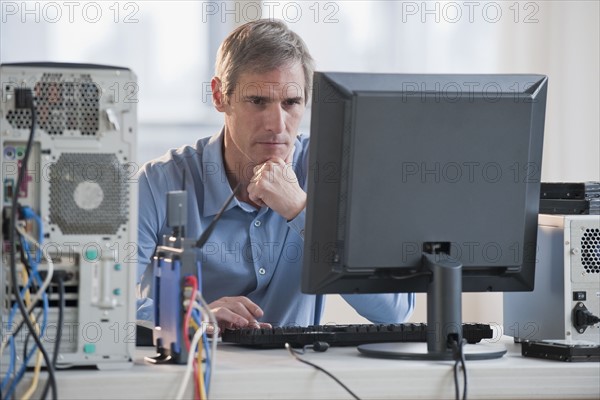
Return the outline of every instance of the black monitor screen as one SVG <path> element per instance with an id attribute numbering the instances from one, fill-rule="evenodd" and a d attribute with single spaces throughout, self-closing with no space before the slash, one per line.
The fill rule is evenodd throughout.
<path id="1" fill-rule="evenodd" d="M 303 289 L 310 293 L 338 293 L 426 291 L 426 279 L 393 279 L 420 269 L 424 247 L 431 243 L 442 243 L 442 255 L 460 261 L 463 267 L 463 291 L 516 291 L 532 289 L 535 264 L 535 250 L 547 77 L 539 75 L 427 75 L 328 73 L 316 72 L 312 109 L 310 161 Z"/>
<path id="2" fill-rule="evenodd" d="M 310 156 L 303 290 L 308 293 L 427 292 L 432 278 L 423 272 L 423 254 L 432 254 L 435 260 L 452 259 L 462 266 L 462 291 L 524 291 L 533 289 L 547 77 L 540 75 L 423 75 L 316 72 L 312 105 Z"/>

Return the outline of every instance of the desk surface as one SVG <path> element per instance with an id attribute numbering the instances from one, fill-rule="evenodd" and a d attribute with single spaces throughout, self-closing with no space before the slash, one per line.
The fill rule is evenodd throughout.
<path id="1" fill-rule="evenodd" d="M 346 399 L 351 398 L 340 386 L 324 374 L 292 358 L 286 350 L 252 350 L 229 344 L 219 344 L 216 372 L 213 376 L 210 399 Z M 506 337 L 500 342 L 508 347 L 508 353 L 500 359 L 483 361 L 467 361 L 468 399 L 491 399 L 526 398 L 531 399 L 600 398 L 600 362 L 571 363 L 527 358 L 520 356 L 520 347 Z M 454 398 L 453 363 L 436 361 L 407 361 L 367 358 L 353 348 L 331 348 L 325 353 L 307 352 L 303 357 L 325 368 L 334 374 L 362 399 L 387 399 L 416 398 L 429 399 Z M 57 372 L 60 399 L 97 399 L 102 398 L 157 399 L 174 398 L 186 366 L 172 365 L 152 365 L 144 363 L 142 356 L 152 353 L 150 348 L 138 351 L 139 357 L 131 369 L 112 371 L 82 370 L 65 370 Z M 191 398 L 191 386 L 188 386 L 187 396 Z"/>

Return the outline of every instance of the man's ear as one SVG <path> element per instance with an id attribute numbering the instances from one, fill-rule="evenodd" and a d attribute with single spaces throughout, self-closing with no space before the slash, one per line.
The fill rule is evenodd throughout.
<path id="1" fill-rule="evenodd" d="M 224 112 L 226 103 L 225 97 L 222 91 L 222 83 L 218 77 L 213 77 L 211 81 L 212 98 L 213 104 L 218 111 Z"/>

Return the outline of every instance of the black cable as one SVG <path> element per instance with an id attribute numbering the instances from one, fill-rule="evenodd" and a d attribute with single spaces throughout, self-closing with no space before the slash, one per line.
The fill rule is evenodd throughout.
<path id="1" fill-rule="evenodd" d="M 286 342 L 285 347 L 294 358 L 299 361 L 306 364 L 311 366 L 316 369 L 324 373 L 331 378 L 336 382 L 350 394 L 355 400 L 360 400 L 360 398 L 350 389 L 336 377 L 333 374 L 321 367 L 300 357 L 299 358 L 299 354 L 304 354 L 295 350 Z"/>
<path id="2" fill-rule="evenodd" d="M 59 302 L 58 319 L 58 323 L 56 335 L 56 339 L 54 348 L 53 361 L 53 365 L 56 369 L 57 358 L 59 353 L 60 345 L 62 338 L 62 329 L 64 321 L 64 313 L 66 305 L 65 294 L 65 288 L 64 279 L 61 277 L 58 282 L 59 290 Z"/>
<path id="3" fill-rule="evenodd" d="M 459 363 L 462 368 L 463 372 L 463 391 L 462 400 L 467 400 L 467 375 L 464 350 L 465 338 L 459 344 L 456 340 L 452 341 L 453 355 L 454 361 L 455 361 L 453 370 L 454 374 L 455 394 L 455 399 L 460 400 L 460 394 L 458 377 L 459 373 L 458 374 Z"/>
<path id="4" fill-rule="evenodd" d="M 29 332 L 26 337 L 24 342 L 23 351 L 23 359 L 24 361 L 27 357 L 28 351 L 28 343 L 31 336 L 31 332 Z M 39 310 L 35 318 L 36 321 L 39 321 L 42 315 L 43 311 L 44 310 Z"/>
<path id="5" fill-rule="evenodd" d="M 467 373 L 464 349 L 465 341 L 463 338 L 463 340 L 460 347 L 460 360 L 463 371 L 463 386 L 464 384 L 463 393 L 463 400 L 467 400 L 467 390 L 468 384 L 467 377 Z"/>
<path id="6" fill-rule="evenodd" d="M 458 378 L 458 367 L 459 363 L 458 359 L 456 359 L 454 364 L 453 371 L 454 384 L 455 392 L 455 400 L 460 400 L 460 394 Z"/>
<path id="7" fill-rule="evenodd" d="M 31 332 L 28 332 L 28 333 L 25 339 L 23 347 L 23 355 L 22 353 L 23 360 L 25 360 L 27 359 L 27 355 L 29 343 L 29 340 L 31 336 Z M 36 320 L 37 322 L 37 319 Z"/>
<path id="8" fill-rule="evenodd" d="M 35 331 L 35 328 L 29 318 L 28 313 L 18 287 L 16 261 L 16 248 L 15 237 L 17 216 L 19 188 L 21 187 L 27 168 L 28 161 L 32 147 L 35 130 L 36 114 L 33 99 L 31 99 L 31 129 L 18 177 L 16 186 L 17 190 L 14 191 L 12 200 L 11 217 L 9 228 L 9 242 L 10 246 L 9 259 L 11 284 L 16 301 L 24 322 L 32 334 L 33 338 L 42 354 L 46 364 L 49 382 L 52 388 L 53 399 L 57 399 L 57 390 L 55 376 L 55 372 L 48 355 L 43 345 L 39 336 Z"/>
<path id="9" fill-rule="evenodd" d="M 22 319 L 17 326 L 15 330 L 10 333 L 11 336 L 16 337 L 20 331 L 24 324 L 24 320 Z M 33 309 L 32 310 L 33 312 Z"/>
<path id="10" fill-rule="evenodd" d="M 65 293 L 64 276 L 58 276 L 58 290 L 59 300 L 58 317 L 58 321 L 55 339 L 54 347 L 54 351 L 52 359 L 52 364 L 53 368 L 57 368 L 57 361 L 60 347 L 60 343 L 62 339 L 62 329 L 64 317 L 64 312 L 66 305 L 65 297 Z M 49 388 L 49 381 L 47 381 L 41 398 L 45 398 L 48 392 Z"/>
<path id="11" fill-rule="evenodd" d="M 238 184 L 233 190 L 231 194 L 211 222 L 208 227 L 204 231 L 196 243 L 195 247 L 202 248 L 206 242 L 209 238 L 217 223 L 225 211 L 228 206 L 234 198 L 237 193 L 241 187 L 241 183 Z"/>
<path id="12" fill-rule="evenodd" d="M 420 272 L 416 272 L 412 274 L 408 275 L 397 275 L 391 274 L 388 276 L 392 279 L 397 280 L 411 279 L 416 277 L 423 276 L 432 275 L 431 272 L 426 271 L 422 271 Z"/>

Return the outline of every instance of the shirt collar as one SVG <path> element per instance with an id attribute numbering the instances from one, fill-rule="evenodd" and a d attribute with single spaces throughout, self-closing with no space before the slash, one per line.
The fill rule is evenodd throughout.
<path id="1" fill-rule="evenodd" d="M 204 195 L 203 216 L 212 216 L 216 215 L 233 191 L 227 179 L 223 156 L 223 143 L 224 127 L 220 132 L 210 138 L 203 151 L 203 158 L 202 167 L 204 182 Z M 239 205 L 238 199 L 234 198 L 225 211 Z"/>

